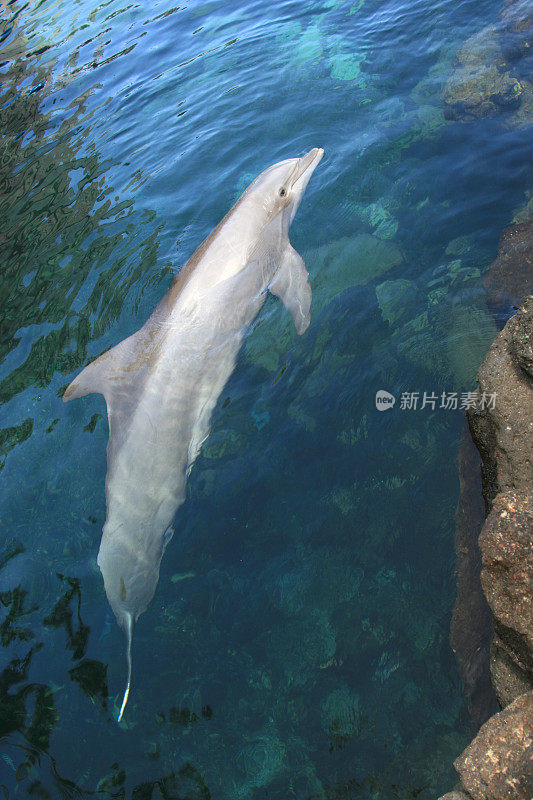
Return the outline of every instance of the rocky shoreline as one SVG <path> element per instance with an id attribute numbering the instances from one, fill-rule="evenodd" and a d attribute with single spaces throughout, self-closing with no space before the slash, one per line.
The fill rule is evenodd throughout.
<path id="1" fill-rule="evenodd" d="M 497 256 L 483 277 L 487 307 L 496 320 L 508 320 L 490 348 L 477 376 L 479 385 L 476 405 L 468 410 L 459 453 L 460 496 L 456 516 L 457 596 L 452 619 L 450 641 L 458 662 L 471 717 L 480 730 L 454 764 L 461 783 L 440 800 L 530 800 L 533 796 L 533 319 L 533 202 L 529 193 L 529 201 L 502 234 Z M 499 20 L 471 36 L 456 53 L 454 67 L 442 94 L 444 118 L 464 123 L 495 116 L 509 129 L 532 124 L 533 115 L 532 57 L 533 7 L 528 0 L 504 0 Z"/>
<path id="2" fill-rule="evenodd" d="M 481 727 L 477 735 L 454 764 L 462 782 L 442 800 L 529 800 L 533 795 L 533 592 L 533 360 L 533 293 L 505 326 L 492 345 L 478 373 L 478 403 L 466 413 L 472 438 L 481 456 L 481 478 L 486 517 L 479 539 L 481 562 L 481 585 L 493 618 L 493 634 L 490 652 L 490 672 L 493 689 L 502 710 L 492 715 Z M 531 259 L 533 244 L 529 236 L 533 223 L 521 229 L 520 249 L 523 262 Z M 471 662 L 461 669 L 466 690 L 472 689 L 465 677 L 474 674 L 473 684 L 483 685 L 473 653 Z M 514 229 L 508 229 L 502 236 L 499 255 L 491 269 L 494 275 L 506 257 L 506 249 Z M 461 589 L 461 574 L 472 574 L 473 559 L 466 570 L 459 560 L 458 585 Z M 459 503 L 458 523 L 470 521 Z M 476 627 L 479 619 L 471 615 L 474 636 L 480 635 Z M 496 397 L 494 404 L 486 401 L 490 397 Z M 527 279 L 521 288 L 527 291 Z"/>

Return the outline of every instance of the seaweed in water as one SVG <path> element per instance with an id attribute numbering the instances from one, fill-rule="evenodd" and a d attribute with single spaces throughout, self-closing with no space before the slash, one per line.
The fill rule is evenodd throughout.
<path id="1" fill-rule="evenodd" d="M 156 781 L 142 783 L 132 790 L 132 800 L 155 800 L 156 797 L 165 800 L 211 800 L 211 793 L 201 774 L 190 762 L 186 762 L 178 769 L 177 773 L 173 773 Z"/>
<path id="2" fill-rule="evenodd" d="M 24 602 L 27 592 L 19 587 L 13 589 L 0 595 L 0 602 L 5 606 L 9 605 L 10 609 L 4 620 L 0 626 L 0 642 L 4 647 L 10 644 L 14 640 L 27 641 L 33 637 L 33 632 L 27 629 L 13 626 L 13 621 L 28 613 L 24 608 Z"/>
<path id="3" fill-rule="evenodd" d="M 13 659 L 0 674 L 0 736 L 5 736 L 15 731 L 20 731 L 28 744 L 24 746 L 25 760 L 20 763 L 16 770 L 17 781 L 23 780 L 29 773 L 33 764 L 39 763 L 41 753 L 48 749 L 51 733 L 58 719 L 52 694 L 46 685 L 25 683 L 17 692 L 12 692 L 13 687 L 28 680 L 29 669 L 33 656 L 43 645 L 37 644 L 23 658 Z M 29 726 L 25 724 L 27 713 L 27 700 L 34 694 L 34 705 Z"/>
<path id="4" fill-rule="evenodd" d="M 91 417 L 90 421 L 83 428 L 84 432 L 93 433 L 97 424 L 98 420 L 102 418 L 102 415 L 98 413 L 94 413 Z"/>
<path id="5" fill-rule="evenodd" d="M 8 454 L 16 445 L 21 443 L 29 438 L 33 430 L 33 419 L 28 418 L 18 425 L 6 428 L 0 431 L 0 470 L 3 469 Z"/>
<path id="6" fill-rule="evenodd" d="M 163 279 L 171 271 L 168 263 L 161 269 L 155 269 L 162 226 L 153 226 L 154 214 L 147 211 L 140 217 L 133 208 L 133 199 L 119 200 L 105 180 L 109 164 L 102 161 L 97 151 L 77 155 L 81 144 L 78 136 L 80 121 L 84 116 L 90 89 L 78 97 L 69 108 L 71 114 L 63 119 L 60 136 L 55 129 L 56 119 L 52 111 L 43 114 L 42 107 L 46 88 L 54 87 L 51 62 L 42 65 L 37 62 L 38 50 L 25 57 L 28 41 L 15 22 L 11 31 L 11 45 L 19 50 L 22 57 L 4 61 L 0 97 L 0 128 L 3 133 L 0 164 L 0 212 L 3 221 L 0 243 L 2 266 L 0 277 L 0 298 L 3 312 L 0 321 L 0 362 L 19 345 L 21 331 L 31 325 L 46 326 L 48 331 L 33 341 L 28 356 L 0 382 L 0 402 L 6 402 L 29 387 L 46 387 L 56 371 L 69 372 L 80 369 L 86 361 L 88 342 L 98 338 L 117 320 L 132 287 Z M 5 442 L 14 444 L 30 435 L 29 424 L 33 422 L 26 420 L 20 425 L 0 432 L 0 454 Z M 99 273 L 84 306 L 74 311 L 72 302 L 95 269 Z"/>
<path id="7" fill-rule="evenodd" d="M 76 666 L 69 670 L 69 674 L 72 680 L 78 683 L 82 692 L 103 708 L 107 708 L 108 695 L 107 674 L 107 666 L 99 661 L 88 658 L 83 658 Z"/>
<path id="8" fill-rule="evenodd" d="M 67 648 L 73 651 L 73 660 L 81 659 L 85 655 L 90 627 L 84 624 L 81 618 L 81 594 L 80 583 L 78 579 L 64 576 L 58 573 L 58 578 L 68 583 L 70 587 L 56 603 L 50 615 L 43 620 L 45 625 L 56 628 L 64 627 L 67 635 Z M 73 614 L 70 604 L 76 598 L 77 600 L 77 618 L 78 626 L 75 631 L 73 624 Z"/>

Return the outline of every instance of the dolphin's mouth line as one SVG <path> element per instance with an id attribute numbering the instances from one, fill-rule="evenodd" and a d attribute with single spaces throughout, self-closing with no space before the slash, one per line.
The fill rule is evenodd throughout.
<path id="1" fill-rule="evenodd" d="M 305 181 L 304 186 L 306 185 L 316 167 L 322 158 L 324 153 L 323 148 L 313 148 L 304 156 L 299 158 L 292 174 L 289 179 L 291 188 L 294 189 L 297 183 L 305 176 Z"/>

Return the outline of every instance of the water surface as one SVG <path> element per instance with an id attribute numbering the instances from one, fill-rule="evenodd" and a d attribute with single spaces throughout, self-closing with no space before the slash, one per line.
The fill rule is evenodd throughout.
<path id="1" fill-rule="evenodd" d="M 2 3 L 0 112 L 1 150 L 0 402 L 1 780 L 9 796 L 337 800 L 349 798 L 434 798 L 455 784 L 451 763 L 474 734 L 448 638 L 454 595 L 453 515 L 458 495 L 457 455 L 462 411 L 440 408 L 442 394 L 468 392 L 497 325 L 486 309 L 480 278 L 495 255 L 499 234 L 524 202 L 532 131 L 501 116 L 464 123 L 444 120 L 441 96 L 459 45 L 500 15 L 497 0 L 308 2 L 107 3 L 19 2 Z M 187 501 L 176 517 L 176 534 L 164 557 L 158 591 L 136 629 L 133 690 L 123 725 L 115 722 L 125 679 L 124 643 L 107 603 L 96 558 L 104 518 L 107 424 L 103 399 L 94 395 L 65 407 L 59 397 L 83 364 L 143 325 L 176 272 L 251 180 L 272 162 L 304 153 L 315 145 L 326 148 L 291 231 L 293 244 L 305 257 L 313 286 L 312 324 L 300 339 L 279 300 L 269 297 L 216 409 L 212 431 L 190 476 Z M 375 393 L 384 388 L 398 399 L 387 413 L 376 411 Z M 402 408 L 401 394 L 420 393 L 417 409 Z"/>

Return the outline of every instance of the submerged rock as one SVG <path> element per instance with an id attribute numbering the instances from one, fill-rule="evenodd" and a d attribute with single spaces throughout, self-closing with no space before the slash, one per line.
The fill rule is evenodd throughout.
<path id="1" fill-rule="evenodd" d="M 498 31 L 496 26 L 488 26 L 466 41 L 456 56 L 456 66 L 445 86 L 443 94 L 444 112 L 447 119 L 461 120 L 489 116 L 504 109 L 511 110 L 519 108 L 522 91 L 521 83 L 505 67 L 505 63 L 498 39 Z"/>
<path id="2" fill-rule="evenodd" d="M 517 111 L 508 118 L 507 122 L 509 127 L 514 128 L 530 125 L 533 121 L 533 82 L 523 77 L 520 78 L 521 96 L 521 101 Z"/>
<path id="3" fill-rule="evenodd" d="M 515 212 L 512 220 L 512 224 L 516 224 L 533 220 L 533 193 L 530 191 L 526 191 L 525 196 L 525 201 Z"/>
<path id="4" fill-rule="evenodd" d="M 374 236 L 381 239 L 388 239 L 394 237 L 398 229 L 398 221 L 387 207 L 387 203 L 379 200 L 366 205 L 358 202 L 351 201 L 347 201 L 343 204 L 349 214 L 357 217 L 367 226 L 371 229 Z"/>
<path id="5" fill-rule="evenodd" d="M 363 285 L 379 278 L 404 261 L 403 253 L 397 246 L 376 236 L 364 233 L 353 237 L 344 237 L 326 248 L 316 253 L 315 264 L 324 263 L 318 271 L 313 287 L 315 312 L 324 304 L 351 287 Z"/>
<path id="6" fill-rule="evenodd" d="M 266 726 L 263 730 L 259 731 L 256 737 L 252 738 L 243 748 L 237 756 L 237 765 L 246 778 L 241 786 L 236 786 L 236 796 L 244 798 L 251 796 L 254 789 L 259 789 L 267 786 L 286 771 L 286 750 L 283 742 L 279 739 L 273 726 Z"/>
<path id="7" fill-rule="evenodd" d="M 472 246 L 472 237 L 466 235 L 462 235 L 450 241 L 445 251 L 446 255 L 457 256 L 462 256 L 469 252 Z"/>
<path id="8" fill-rule="evenodd" d="M 466 120 L 490 116 L 503 111 L 520 111 L 510 119 L 512 124 L 523 124 L 531 121 L 533 94 L 527 77 L 530 73 L 522 56 L 529 54 L 529 39 L 532 26 L 525 8 L 519 9 L 520 3 L 514 3 L 512 12 L 509 5 L 499 24 L 487 26 L 467 40 L 457 53 L 455 66 L 445 86 L 442 97 L 446 119 Z"/>
<path id="9" fill-rule="evenodd" d="M 519 306 L 528 294 L 533 293 L 533 218 L 509 227 L 503 231 L 500 239 L 497 256 L 490 266 L 483 279 L 483 285 L 487 293 L 487 300 L 490 306 L 494 307 L 509 306 Z"/>
<path id="10" fill-rule="evenodd" d="M 466 67 L 474 67 L 493 62 L 503 64 L 503 57 L 498 39 L 498 25 L 488 25 L 467 39 L 462 46 L 456 53 L 456 62 Z"/>
<path id="11" fill-rule="evenodd" d="M 413 318 L 398 326 L 392 333 L 391 340 L 397 349 L 399 354 L 409 362 L 420 368 L 436 374 L 442 371 L 442 353 L 440 347 L 435 347 L 435 333 L 427 309 Z"/>
<path id="12" fill-rule="evenodd" d="M 440 800 L 471 800 L 470 796 L 464 791 L 462 789 L 459 784 L 459 786 L 452 790 L 451 792 L 447 793 L 440 798 Z"/>
<path id="13" fill-rule="evenodd" d="M 364 54 L 358 53 L 348 53 L 336 52 L 330 56 L 329 61 L 331 68 L 331 77 L 335 80 L 349 81 L 363 88 L 365 83 L 364 77 L 361 73 L 361 67 L 364 62 L 365 58 Z"/>
<path id="14" fill-rule="evenodd" d="M 372 203 L 368 208 L 368 215 L 369 221 L 374 233 L 378 238 L 385 239 L 391 238 L 396 234 L 398 227 L 398 221 L 385 206 L 380 203 Z"/>
<path id="15" fill-rule="evenodd" d="M 237 454 L 244 447 L 244 439 L 242 435 L 231 429 L 217 431 L 212 434 L 203 449 L 203 455 L 205 459 L 214 460 Z"/>
<path id="16" fill-rule="evenodd" d="M 295 66 L 300 67 L 309 67 L 322 58 L 323 54 L 322 41 L 323 43 L 323 34 L 318 23 L 311 23 L 305 29 L 301 35 L 294 41 L 291 59 Z"/>
<path id="17" fill-rule="evenodd" d="M 285 621 L 272 638 L 272 644 L 268 644 L 268 648 L 275 649 L 276 662 L 284 664 L 285 680 L 295 686 L 304 684 L 310 679 L 314 670 L 326 668 L 332 664 L 337 645 L 336 638 L 336 633 L 326 612 L 321 609 L 315 609 L 310 613 L 301 613 Z"/>
<path id="18" fill-rule="evenodd" d="M 502 28 L 501 41 L 502 52 L 507 61 L 512 62 L 531 55 L 531 38 L 533 34 L 533 6 L 530 0 L 506 0 L 501 16 L 501 24 Z"/>
<path id="19" fill-rule="evenodd" d="M 347 686 L 332 691 L 323 702 L 321 711 L 322 725 L 330 740 L 330 751 L 340 749 L 352 738 L 358 736 L 361 726 L 361 716 L 359 708 L 359 699 Z"/>
<path id="20" fill-rule="evenodd" d="M 445 85 L 454 63 L 455 57 L 455 52 L 448 46 L 444 46 L 440 49 L 438 59 L 429 69 L 427 73 L 415 86 L 411 93 L 411 97 L 417 105 L 423 105 L 427 103 L 440 105 L 440 99 Z"/>
<path id="21" fill-rule="evenodd" d="M 520 97 L 523 90 L 520 82 L 508 72 L 502 72 L 492 65 L 475 67 L 461 67 L 454 72 L 445 87 L 443 98 L 445 106 L 445 118 L 455 120 L 467 120 L 472 118 L 489 116 L 503 110 L 513 110 L 518 108 L 520 104 Z"/>
<path id="22" fill-rule="evenodd" d="M 420 294 L 414 281 L 403 279 L 388 280 L 380 284 L 376 287 L 376 294 L 382 316 L 387 323 L 392 327 L 401 320 L 411 318 L 412 314 L 419 304 Z"/>

